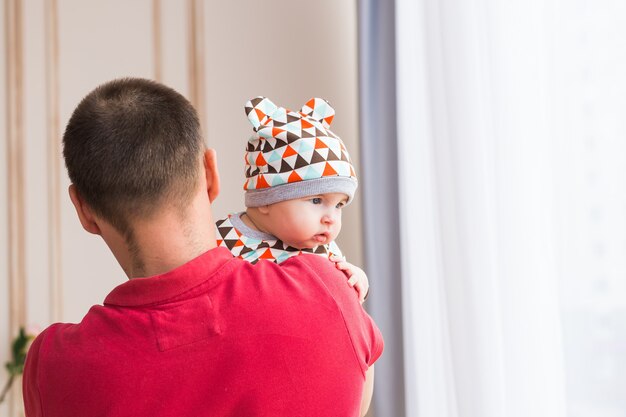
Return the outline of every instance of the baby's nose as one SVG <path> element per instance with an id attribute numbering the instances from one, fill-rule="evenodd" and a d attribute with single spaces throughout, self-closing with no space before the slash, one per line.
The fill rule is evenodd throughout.
<path id="1" fill-rule="evenodd" d="M 327 224 L 333 224 L 335 221 L 335 219 L 333 215 L 331 214 L 327 214 L 322 217 L 322 223 Z"/>

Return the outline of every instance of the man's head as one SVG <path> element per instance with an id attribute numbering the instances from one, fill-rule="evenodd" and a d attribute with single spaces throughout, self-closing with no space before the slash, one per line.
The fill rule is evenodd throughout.
<path id="1" fill-rule="evenodd" d="M 99 86 L 85 97 L 76 108 L 67 126 L 63 139 L 63 152 L 69 176 L 77 191 L 94 213 L 109 223 L 123 235 L 131 234 L 130 226 L 135 219 L 149 218 L 164 205 L 177 205 L 182 213 L 197 187 L 204 148 L 196 111 L 184 97 L 172 89 L 152 81 L 134 78 L 126 78 L 112 81 Z"/>

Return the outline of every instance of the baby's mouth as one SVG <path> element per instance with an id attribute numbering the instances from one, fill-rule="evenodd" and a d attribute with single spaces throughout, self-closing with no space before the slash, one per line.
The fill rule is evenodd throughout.
<path id="1" fill-rule="evenodd" d="M 323 243 L 327 241 L 329 238 L 328 234 L 326 233 L 320 233 L 315 235 L 314 236 L 314 240 L 319 243 Z"/>

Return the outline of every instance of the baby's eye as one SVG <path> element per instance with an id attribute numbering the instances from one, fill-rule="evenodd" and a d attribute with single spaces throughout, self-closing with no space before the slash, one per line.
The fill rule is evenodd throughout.
<path id="1" fill-rule="evenodd" d="M 320 204 L 322 203 L 322 199 L 318 197 L 314 198 L 312 198 L 311 201 L 313 204 Z"/>
<path id="2" fill-rule="evenodd" d="M 341 202 L 337 204 L 336 207 L 336 208 L 340 209 L 344 207 L 345 206 L 345 202 Z"/>

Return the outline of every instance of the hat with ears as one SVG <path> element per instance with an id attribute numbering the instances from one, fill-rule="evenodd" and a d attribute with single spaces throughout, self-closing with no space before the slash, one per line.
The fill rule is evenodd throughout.
<path id="1" fill-rule="evenodd" d="M 267 98 L 261 96 L 248 101 L 245 106 L 245 112 L 256 133 L 248 142 L 245 158 L 245 206 L 250 207 L 258 207 L 292 199 L 327 193 L 342 193 L 348 195 L 348 203 L 351 202 L 358 184 L 355 172 L 348 153 L 341 139 L 329 129 L 335 114 L 334 110 L 327 101 L 319 98 L 311 98 L 298 113 L 278 106 Z"/>

